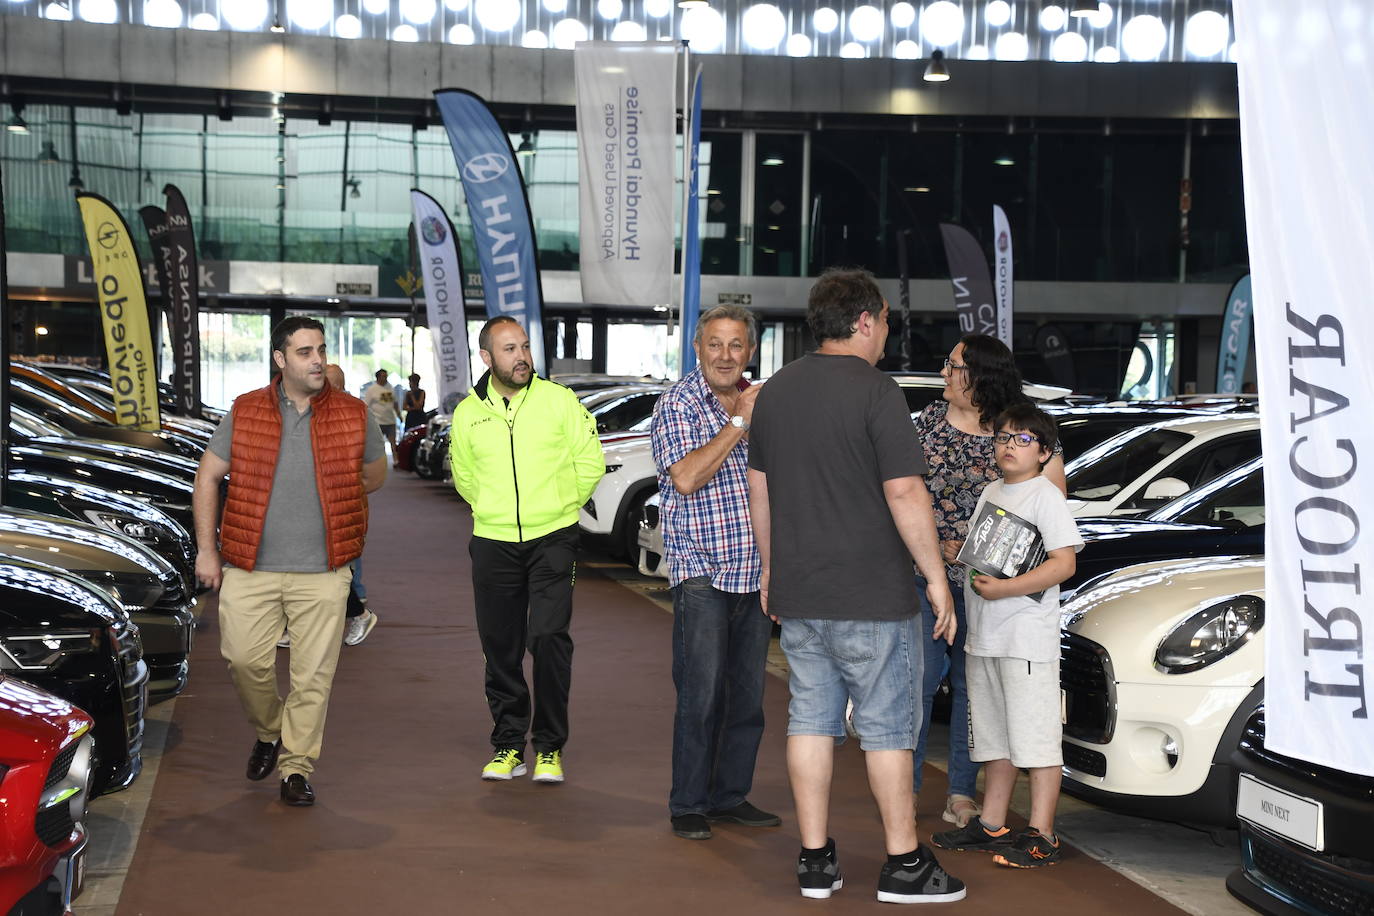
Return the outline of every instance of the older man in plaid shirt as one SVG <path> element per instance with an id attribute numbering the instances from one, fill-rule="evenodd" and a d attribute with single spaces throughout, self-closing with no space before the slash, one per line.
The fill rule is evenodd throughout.
<path id="1" fill-rule="evenodd" d="M 720 306 L 701 314 L 693 341 L 699 365 L 664 393 L 656 406 L 651 437 L 661 496 L 660 516 L 674 601 L 673 676 L 678 696 L 674 722 L 673 771 L 669 805 L 673 833 L 686 839 L 710 839 L 712 820 L 759 827 L 779 825 L 780 818 L 755 807 L 747 801 L 764 724 L 762 697 L 771 624 L 760 608 L 760 561 L 750 522 L 747 481 L 748 433 L 757 389 L 741 377 L 756 351 L 757 333 L 753 314 L 737 306 Z"/>

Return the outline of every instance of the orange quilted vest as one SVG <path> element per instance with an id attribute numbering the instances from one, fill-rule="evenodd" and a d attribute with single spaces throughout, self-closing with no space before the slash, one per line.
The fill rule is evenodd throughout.
<path id="1" fill-rule="evenodd" d="M 311 438 L 317 486 L 322 505 L 329 569 L 336 569 L 361 555 L 367 527 L 367 504 L 360 477 L 365 448 L 367 407 L 361 400 L 328 385 L 312 399 Z M 228 494 L 221 522 L 221 551 L 224 559 L 246 572 L 254 569 L 271 491 L 281 438 L 280 380 L 278 376 L 266 387 L 239 396 L 232 405 L 233 423 Z"/>

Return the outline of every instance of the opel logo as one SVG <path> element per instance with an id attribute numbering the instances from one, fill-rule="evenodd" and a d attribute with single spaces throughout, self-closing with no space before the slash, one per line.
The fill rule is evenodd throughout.
<path id="1" fill-rule="evenodd" d="M 505 174 L 509 166 L 509 160 L 504 156 L 495 152 L 481 154 L 469 160 L 463 167 L 464 177 L 469 181 L 475 183 L 485 183 L 496 179 Z"/>
<path id="2" fill-rule="evenodd" d="M 102 248 L 109 249 L 113 248 L 119 241 L 120 233 L 111 222 L 106 222 L 102 223 L 98 228 L 97 233 L 97 239 Z"/>

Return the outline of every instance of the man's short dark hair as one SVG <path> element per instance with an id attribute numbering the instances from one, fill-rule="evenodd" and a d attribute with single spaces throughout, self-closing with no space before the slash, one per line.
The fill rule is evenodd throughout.
<path id="1" fill-rule="evenodd" d="M 1025 432 L 1038 437 L 1040 447 L 1048 451 L 1052 457 L 1057 441 L 1057 426 L 1053 418 L 1030 402 L 1026 401 L 1012 405 L 1001 412 L 994 421 L 994 432 L 999 432 L 1005 429 L 1015 432 Z"/>
<path id="2" fill-rule="evenodd" d="M 848 339 L 855 333 L 858 320 L 862 312 L 868 312 L 876 318 L 881 314 L 884 300 L 873 274 L 864 269 L 832 268 L 821 274 L 810 291 L 807 310 L 807 323 L 817 342 Z"/>
<path id="3" fill-rule="evenodd" d="M 491 333 L 494 327 L 504 323 L 509 323 L 520 326 L 520 322 L 510 316 L 502 315 L 489 319 L 482 327 L 479 333 L 479 350 L 491 353 Z"/>
<path id="4" fill-rule="evenodd" d="M 271 336 L 271 350 L 285 352 L 286 342 L 295 333 L 300 330 L 307 329 L 319 330 L 323 335 L 325 331 L 324 325 L 318 320 L 307 316 L 295 315 L 285 318 L 272 329 Z"/>
<path id="5" fill-rule="evenodd" d="M 378 369 L 374 375 L 374 378 L 379 379 L 383 376 L 389 375 L 386 369 Z"/>

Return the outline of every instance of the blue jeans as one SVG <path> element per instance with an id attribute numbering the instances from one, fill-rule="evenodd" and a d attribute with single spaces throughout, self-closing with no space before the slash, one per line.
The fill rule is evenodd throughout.
<path id="1" fill-rule="evenodd" d="M 783 618 L 780 644 L 787 657 L 790 670 L 789 736 L 829 736 L 842 740 L 845 735 L 844 718 L 847 701 L 853 700 L 852 722 L 864 751 L 914 750 L 920 726 L 917 699 L 921 681 L 922 663 L 915 617 L 896 620 L 848 620 Z"/>
<path id="2" fill-rule="evenodd" d="M 767 654 L 772 623 L 761 611 L 758 592 L 739 594 L 717 590 L 705 576 L 688 579 L 674 587 L 673 678 L 677 691 L 672 758 L 672 782 L 669 801 L 670 815 L 701 814 L 731 808 L 746 800 L 752 784 L 757 753 L 764 729 L 762 702 Z"/>
<path id="3" fill-rule="evenodd" d="M 917 580 L 925 664 L 922 693 L 924 714 L 914 760 L 914 790 L 919 793 L 933 700 L 947 671 L 950 679 L 952 699 L 949 732 L 948 776 L 949 793 L 976 797 L 976 783 L 980 765 L 970 760 L 968 742 L 968 699 L 965 675 L 965 636 L 967 631 L 964 592 L 961 587 L 951 586 L 958 628 L 955 641 L 952 646 L 943 639 L 933 640 L 934 614 L 925 593 L 927 581 L 918 575 Z"/>

